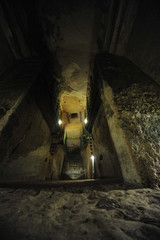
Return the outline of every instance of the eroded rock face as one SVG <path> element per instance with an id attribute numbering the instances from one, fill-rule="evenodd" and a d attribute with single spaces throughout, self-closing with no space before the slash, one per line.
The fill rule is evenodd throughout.
<path id="1" fill-rule="evenodd" d="M 159 44 L 160 34 L 159 30 L 160 26 L 160 19 L 159 17 L 160 5 L 158 0 L 152 1 L 152 2 L 148 0 L 144 1 L 133 0 L 127 1 L 119 0 L 121 1 L 97 1 L 97 10 L 99 7 L 99 14 L 97 20 L 100 19 L 99 30 L 99 44 L 102 49 L 114 54 L 124 56 L 131 60 L 145 72 L 149 75 L 159 83 L 160 83 L 160 49 Z"/>
<path id="2" fill-rule="evenodd" d="M 46 93 L 46 98 L 44 102 L 40 104 L 37 92 L 39 89 L 42 82 L 37 77 L 40 67 L 39 62 L 30 61 L 22 63 L 3 79 L 2 78 L 0 83 L 1 87 L 1 94 L 0 103 L 2 107 L 7 106 L 0 120 L 0 180 L 24 180 L 32 178 L 39 179 L 44 179 L 44 160 L 49 154 L 49 143 L 51 131 L 48 119 L 45 115 L 45 112 L 40 110 L 44 109 L 47 113 L 51 107 L 47 101 L 48 92 L 44 91 L 43 98 Z M 52 118 L 53 114 L 49 114 L 52 119 L 52 125 L 54 122 L 54 118 Z M 37 63 L 37 70 L 35 67 Z M 39 85 L 37 87 L 37 81 Z"/>
<path id="3" fill-rule="evenodd" d="M 101 55 L 100 67 L 103 78 L 103 86 L 102 97 L 106 116 L 111 134 L 121 166 L 123 176 L 125 180 L 140 183 L 152 185 L 159 185 L 160 167 L 160 130 L 159 126 L 160 118 L 160 86 L 157 84 L 142 72 L 134 65 L 126 59 L 118 57 L 105 55 Z"/>
<path id="4" fill-rule="evenodd" d="M 157 240 L 160 238 L 160 225 L 159 221 L 160 217 L 160 191 L 148 189 L 140 189 L 124 190 L 116 185 L 112 186 L 98 186 L 96 187 L 85 187 L 81 186 L 77 187 L 66 186 L 61 188 L 43 189 L 1 189 L 0 194 L 0 216 L 1 238 L 3 240 L 14 238 L 18 240 L 22 239 L 35 240 L 53 239 L 60 240 L 90 239 L 95 240 L 99 239 L 134 240 L 144 239 Z"/>
<path id="5" fill-rule="evenodd" d="M 84 1 L 77 2 L 71 1 L 66 1 L 60 0 L 59 2 L 55 1 L 47 1 L 41 0 L 38 5 L 38 11 L 45 41 L 48 48 L 53 55 L 56 55 L 61 66 L 62 73 L 62 77 L 61 82 L 62 87 L 60 95 L 60 99 L 61 107 L 62 111 L 73 112 L 77 112 L 80 108 L 84 110 L 86 107 L 86 95 L 88 78 L 91 56 L 94 50 L 92 36 L 94 24 L 94 5 L 95 1 Z M 77 98 L 79 104 L 74 102 L 74 98 Z"/>
<path id="6" fill-rule="evenodd" d="M 1 180 L 19 180 L 26 179 L 31 177 L 43 179 L 43 164 L 44 160 L 49 153 L 49 144 L 50 132 L 49 128 L 36 104 L 32 101 L 27 104 L 27 100 L 32 100 L 28 98 L 19 103 L 21 104 L 12 115 L 9 120 L 6 126 L 1 133 L 1 142 L 0 146 L 1 152 L 1 164 L 0 168 L 1 176 Z"/>
<path id="7" fill-rule="evenodd" d="M 94 142 L 94 152 L 96 160 L 95 162 L 96 168 L 96 177 L 98 178 L 117 177 L 121 178 L 121 172 L 120 167 L 112 140 L 110 136 L 110 134 L 107 121 L 106 120 L 104 108 L 103 104 L 101 104 L 101 106 L 98 112 L 93 126 L 92 133 L 93 138 Z"/>
<path id="8" fill-rule="evenodd" d="M 132 153 L 139 171 L 142 177 L 143 181 L 147 181 L 150 183 L 158 184 L 159 180 L 160 172 L 160 129 L 159 125 L 160 121 L 160 89 L 152 86 L 147 85 L 135 84 L 128 88 L 123 90 L 118 94 L 115 95 L 115 100 L 117 104 L 118 111 L 120 115 L 121 125 L 122 128 L 126 134 L 130 144 Z"/>

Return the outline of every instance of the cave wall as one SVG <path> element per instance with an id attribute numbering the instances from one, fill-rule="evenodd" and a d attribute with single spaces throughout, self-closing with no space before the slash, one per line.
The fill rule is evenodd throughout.
<path id="1" fill-rule="evenodd" d="M 49 155 L 49 151 L 50 143 L 49 141 L 50 137 L 50 130 L 39 109 L 34 99 L 32 90 L 19 101 L 18 106 L 14 110 L 10 116 L 8 121 L 1 132 L 1 142 L 0 147 L 1 157 L 0 172 L 1 180 L 25 180 L 32 177 L 40 179 L 44 177 L 43 166 L 45 158 Z"/>
<path id="2" fill-rule="evenodd" d="M 7 43 L 6 44 L 6 40 L 3 34 L 3 32 L 0 26 L 0 53 L 1 51 L 0 60 L 0 73 L 3 73 L 7 68 L 8 67 L 11 65 L 13 65 L 14 61 L 14 58 L 11 52 Z"/>
<path id="3" fill-rule="evenodd" d="M 15 63 L 20 60 L 24 58 L 26 58 L 32 56 L 32 53 L 29 42 L 29 35 L 28 17 L 23 5 L 22 2 L 15 1 L 14 4 L 11 2 L 2 0 L 0 4 L 0 47 L 1 51 L 0 60 L 0 74 L 7 70 L 10 66 L 14 66 Z"/>
<path id="4" fill-rule="evenodd" d="M 15 0 L 14 2 L 7 0 L 2 0 L 0 4 L 0 47 L 1 51 L 0 60 L 0 145 L 0 165 L 1 179 L 8 180 L 20 180 L 34 178 L 45 179 L 45 160 L 49 154 L 51 133 L 55 133 L 57 129 L 58 107 L 59 102 L 57 97 L 59 93 L 59 85 L 56 79 L 59 77 L 59 64 L 55 56 L 49 53 L 48 49 L 45 45 L 41 28 L 37 14 L 37 9 L 35 1 L 30 2 Z"/>
<path id="5" fill-rule="evenodd" d="M 94 147 L 96 174 L 96 178 L 118 177 L 116 178 L 121 177 L 121 173 L 120 166 L 118 160 L 111 137 L 110 136 L 108 125 L 105 115 L 104 107 L 102 103 L 100 107 L 93 125 L 92 132 L 93 139 L 94 143 Z"/>
<path id="6" fill-rule="evenodd" d="M 159 83 L 160 83 L 160 49 L 159 45 L 160 33 L 159 29 L 160 27 L 160 5 L 159 1 L 154 0 L 156 1 L 149 2 L 151 1 L 140 1 L 138 8 L 137 14 L 135 20 L 132 31 L 127 44 L 124 55 L 134 62 L 137 65 L 145 72 L 149 75 Z"/>
<path id="7" fill-rule="evenodd" d="M 59 92 L 57 84 L 56 79 L 53 78 L 52 75 L 48 76 L 47 75 L 46 71 L 49 69 L 45 67 L 44 68 L 37 80 L 34 87 L 36 89 L 34 95 L 35 93 L 35 99 L 36 103 L 40 110 L 44 119 L 49 127 L 49 128 L 52 133 L 57 131 L 58 125 L 57 121 L 58 117 L 58 113 L 59 102 L 58 98 L 56 99 L 57 96 Z M 53 84 L 52 85 L 50 84 L 50 80 Z"/>
<path id="8" fill-rule="evenodd" d="M 64 150 L 62 145 L 61 144 L 57 144 L 54 155 L 53 156 L 52 170 L 52 174 L 51 178 L 54 180 L 57 180 L 61 178 L 62 169 L 64 161 Z"/>
<path id="9" fill-rule="evenodd" d="M 87 179 L 91 179 L 93 178 L 92 171 L 91 155 L 91 150 L 89 144 L 86 143 L 84 147 L 81 152 L 82 160 L 83 158 L 83 163 L 85 171 L 85 178 Z"/>
<path id="10" fill-rule="evenodd" d="M 113 55 L 101 54 L 100 57 L 97 61 L 101 70 L 103 82 L 102 100 L 104 104 L 106 117 L 110 132 L 121 167 L 123 177 L 126 182 L 137 183 L 141 183 L 147 186 L 157 186 L 160 184 L 159 180 L 160 174 L 160 156 L 159 152 L 160 146 L 160 130 L 159 126 L 160 118 L 160 89 L 159 85 L 146 75 L 136 66 L 125 58 L 119 57 Z"/>
<path id="11" fill-rule="evenodd" d="M 142 1 L 134 0 L 121 0 L 119 1 L 115 0 L 110 1 L 101 1 L 102 4 L 98 3 L 98 8 L 100 13 L 99 16 L 100 25 L 98 37 L 99 47 L 100 50 L 104 50 L 114 54 L 124 56 L 128 58 L 159 83 L 160 83 L 160 49 L 159 45 L 160 33 L 160 4 L 158 0 L 151 1 L 147 0 L 140 0 Z"/>
<path id="12" fill-rule="evenodd" d="M 3 76 L 0 82 L 0 170 L 1 180 L 21 180 L 33 178 L 41 179 L 45 179 L 45 160 L 50 154 L 50 143 L 51 134 L 56 127 L 56 118 L 53 100 L 48 87 L 48 80 L 53 81 L 52 77 L 47 78 L 46 73 L 44 76 L 44 64 L 37 58 L 22 60 L 21 62 L 8 72 L 8 69 Z"/>
<path id="13" fill-rule="evenodd" d="M 59 126 L 57 121 L 59 112 L 57 108 L 58 104 L 58 99 L 56 99 L 57 94 L 59 93 L 56 79 L 54 78 L 49 65 L 36 57 L 33 58 L 25 59 L 18 63 L 12 68 L 6 71 L 2 76 L 0 83 L 0 162 L 1 162 L 0 166 L 1 180 L 5 181 L 10 180 L 26 180 L 33 179 L 42 180 L 46 179 L 47 173 L 47 168 L 52 174 L 52 178 L 57 179 L 60 174 L 61 166 L 63 163 L 63 151 L 60 152 L 59 147 L 52 161 L 52 165 L 49 164 L 49 160 L 51 156 L 50 146 L 53 138 L 59 139 L 57 135 L 58 135 Z M 60 137 L 63 139 L 63 132 Z"/>

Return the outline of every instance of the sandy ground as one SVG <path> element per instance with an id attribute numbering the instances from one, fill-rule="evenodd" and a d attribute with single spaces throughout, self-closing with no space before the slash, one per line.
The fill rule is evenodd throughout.
<path id="1" fill-rule="evenodd" d="M 95 240 L 99 239 L 118 240 L 129 240 L 133 239 L 144 240 L 155 240 L 160 239 L 160 190 L 144 189 L 136 189 L 126 190 L 118 189 L 121 187 L 113 187 L 117 189 L 115 190 L 111 187 L 95 188 L 97 187 L 75 187 L 67 187 L 44 189 L 0 189 L 0 220 L 1 240 L 21 239 L 44 240 L 61 240 L 66 239 L 75 240 L 90 239 Z"/>

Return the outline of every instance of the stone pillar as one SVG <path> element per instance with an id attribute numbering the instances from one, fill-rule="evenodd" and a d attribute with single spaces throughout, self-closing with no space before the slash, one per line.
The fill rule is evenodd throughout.
<path id="1" fill-rule="evenodd" d="M 103 91 L 101 96 L 103 104 L 104 104 L 106 120 L 107 120 L 110 132 L 111 137 L 113 141 L 114 145 L 118 158 L 121 168 L 123 178 L 125 182 L 133 184 L 141 184 L 141 178 L 136 169 L 136 167 L 134 163 L 133 157 L 130 150 L 130 146 L 128 142 L 127 138 L 124 132 L 120 126 L 118 115 L 118 113 L 113 97 L 113 93 L 111 87 L 105 83 L 103 80 Z"/>

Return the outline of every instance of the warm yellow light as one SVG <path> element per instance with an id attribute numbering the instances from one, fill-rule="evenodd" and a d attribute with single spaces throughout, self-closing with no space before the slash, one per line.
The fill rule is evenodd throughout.
<path id="1" fill-rule="evenodd" d="M 89 123 L 88 122 L 87 118 L 85 118 L 84 121 L 85 124 Z"/>
<path id="2" fill-rule="evenodd" d="M 60 118 L 58 121 L 59 126 L 62 125 L 62 120 Z"/>
<path id="3" fill-rule="evenodd" d="M 93 162 L 95 158 L 94 155 L 91 155 L 91 159 Z"/>

